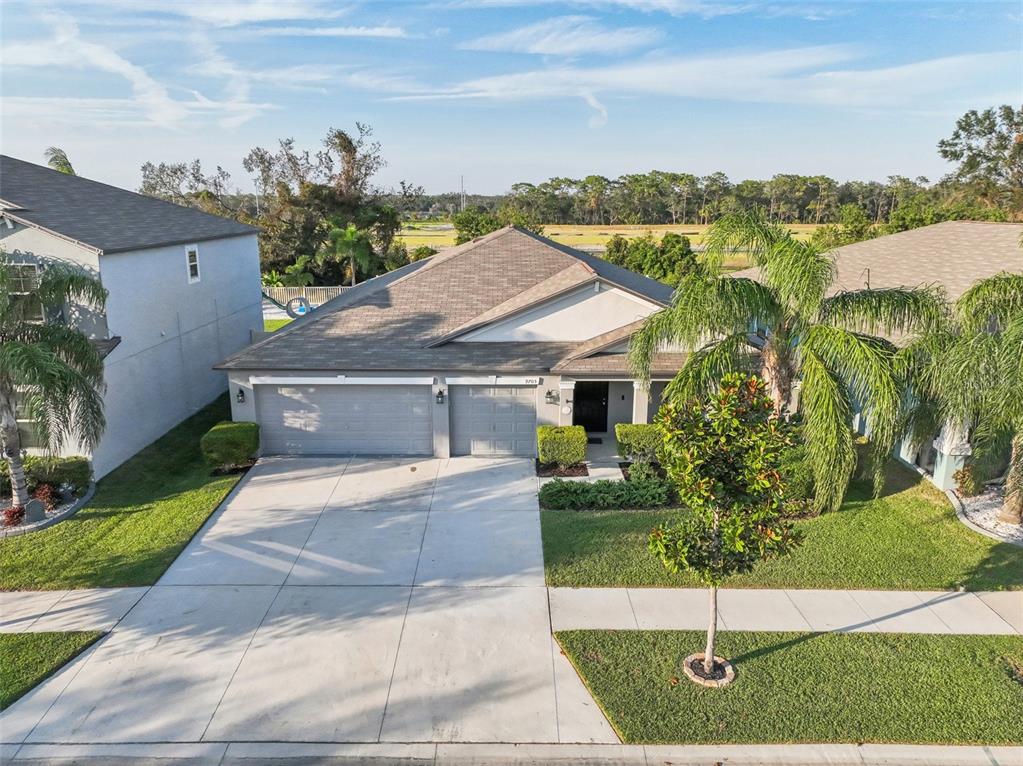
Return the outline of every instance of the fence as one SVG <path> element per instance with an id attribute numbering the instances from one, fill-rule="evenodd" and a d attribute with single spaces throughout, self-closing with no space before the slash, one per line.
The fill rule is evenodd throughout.
<path id="1" fill-rule="evenodd" d="M 276 287 L 263 286 L 263 293 L 276 302 L 282 305 L 297 297 L 305 297 L 314 308 L 336 297 L 351 287 L 345 286 Z"/>

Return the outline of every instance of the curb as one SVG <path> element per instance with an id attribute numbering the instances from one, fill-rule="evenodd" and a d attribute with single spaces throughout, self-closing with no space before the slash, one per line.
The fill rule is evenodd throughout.
<path id="1" fill-rule="evenodd" d="M 54 525 L 70 517 L 76 513 L 90 501 L 96 492 L 96 482 L 90 482 L 85 494 L 70 507 L 61 513 L 30 525 L 21 525 L 14 527 L 0 529 L 0 539 L 18 536 L 38 531 Z"/>
<path id="2" fill-rule="evenodd" d="M 981 527 L 974 523 L 966 516 L 964 504 L 954 490 L 949 489 L 944 491 L 953 506 L 957 517 L 964 525 L 973 531 L 978 533 L 993 540 L 1018 547 L 1023 548 L 1023 543 L 1015 540 L 1009 540 Z"/>

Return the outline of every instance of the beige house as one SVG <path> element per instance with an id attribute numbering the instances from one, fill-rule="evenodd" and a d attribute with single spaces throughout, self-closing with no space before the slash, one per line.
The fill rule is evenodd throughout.
<path id="1" fill-rule="evenodd" d="M 358 285 L 282 330 L 232 356 L 217 366 L 227 371 L 234 419 L 260 422 L 263 454 L 367 454 L 533 456 L 536 448 L 535 428 L 539 424 L 583 425 L 592 435 L 612 432 L 616 423 L 647 422 L 658 406 L 660 391 L 681 365 L 681 354 L 657 354 L 650 391 L 633 378 L 626 359 L 628 342 L 647 316 L 671 302 L 671 287 L 518 228 L 509 227 Z"/>

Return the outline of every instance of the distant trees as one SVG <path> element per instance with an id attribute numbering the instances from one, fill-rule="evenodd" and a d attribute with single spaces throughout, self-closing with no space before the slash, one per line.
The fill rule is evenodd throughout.
<path id="1" fill-rule="evenodd" d="M 198 159 L 188 163 L 147 163 L 142 166 L 142 193 L 261 226 L 260 253 L 263 270 L 284 281 L 305 280 L 309 274 L 316 282 L 332 284 L 367 278 L 409 262 L 406 248 L 395 240 L 401 222 L 400 210 L 417 207 L 423 188 L 402 182 L 398 191 L 386 193 L 374 185 L 373 178 L 386 163 L 369 126 L 357 123 L 354 132 L 330 128 L 317 151 L 298 149 L 293 139 L 281 139 L 275 149 L 256 147 L 243 158 L 243 166 L 255 178 L 256 194 L 232 193 L 230 175 L 220 166 L 207 175 Z M 349 226 L 358 233 L 359 249 L 354 260 L 347 250 L 344 258 L 323 256 L 328 250 L 333 256 Z"/>
<path id="2" fill-rule="evenodd" d="M 505 206 L 495 212 L 488 211 L 482 208 L 467 209 L 453 216 L 453 222 L 456 232 L 456 244 L 461 244 L 509 225 L 515 225 L 542 235 L 544 226 L 538 220 L 526 214 Z"/>
<path id="3" fill-rule="evenodd" d="M 952 175 L 955 180 L 971 187 L 990 205 L 1009 206 L 1018 211 L 1023 202 L 1023 107 L 1017 109 L 1008 104 L 980 111 L 970 110 L 957 121 L 953 134 L 938 143 L 939 154 L 947 160 L 960 163 Z"/>
<path id="4" fill-rule="evenodd" d="M 688 238 L 669 231 L 658 241 L 650 234 L 640 237 L 629 239 L 617 234 L 608 239 L 604 258 L 613 263 L 674 286 L 679 284 L 685 277 L 699 268 L 696 256 L 692 249 Z"/>

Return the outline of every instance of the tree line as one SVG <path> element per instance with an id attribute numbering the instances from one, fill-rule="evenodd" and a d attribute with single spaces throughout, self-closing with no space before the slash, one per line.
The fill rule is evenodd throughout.
<path id="1" fill-rule="evenodd" d="M 271 282 L 290 284 L 337 284 L 360 281 L 432 254 L 431 248 L 421 247 L 409 252 L 397 237 L 403 219 L 430 217 L 453 218 L 461 242 L 513 223 L 541 233 L 545 224 L 708 224 L 740 211 L 761 210 L 771 222 L 820 224 L 815 244 L 827 247 L 946 220 L 1017 220 L 1023 218 L 1023 109 L 1007 106 L 968 112 L 957 121 L 953 134 L 938 144 L 939 155 L 956 164 L 952 172 L 933 184 L 924 178 L 890 177 L 885 181 L 839 181 L 824 175 L 779 174 L 765 180 L 748 179 L 734 182 L 721 172 L 699 177 L 690 173 L 658 170 L 610 179 L 594 174 L 581 179 L 553 178 L 538 184 L 516 183 L 506 195 L 467 195 L 465 211 L 461 193 L 426 195 L 422 187 L 403 181 L 394 189 L 381 189 L 373 179 L 386 162 L 369 126 L 357 123 L 354 131 L 330 129 L 317 150 L 300 149 L 291 138 L 280 140 L 275 148 L 254 147 L 243 159 L 243 166 L 255 181 L 256 193 L 239 193 L 223 167 L 205 173 L 200 163 L 144 163 L 139 192 L 261 226 L 260 251 L 263 271 Z M 56 166 L 71 165 L 62 153 L 49 159 Z M 649 260 L 650 247 L 631 257 Z M 652 268 L 676 276 L 675 266 Z"/>

